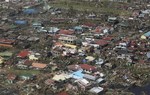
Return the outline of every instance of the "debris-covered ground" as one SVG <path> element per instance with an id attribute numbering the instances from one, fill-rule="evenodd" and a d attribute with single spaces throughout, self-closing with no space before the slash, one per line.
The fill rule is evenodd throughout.
<path id="1" fill-rule="evenodd" d="M 150 95 L 150 22 L 150 4 L 149 0 L 135 0 L 134 2 L 131 0 L 1 0 L 0 3 L 0 95 Z"/>

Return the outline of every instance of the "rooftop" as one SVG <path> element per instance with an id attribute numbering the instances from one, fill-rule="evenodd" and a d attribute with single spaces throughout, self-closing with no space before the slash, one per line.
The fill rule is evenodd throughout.
<path id="1" fill-rule="evenodd" d="M 32 67 L 43 69 L 43 68 L 47 67 L 47 64 L 39 63 L 32 63 Z"/>
<path id="2" fill-rule="evenodd" d="M 94 87 L 89 90 L 89 91 L 93 93 L 97 93 L 97 94 L 103 91 L 104 89 L 101 87 Z"/>
<path id="3" fill-rule="evenodd" d="M 23 50 L 16 56 L 19 57 L 23 58 L 27 57 L 30 53 L 31 52 L 27 50 Z"/>
<path id="4" fill-rule="evenodd" d="M 89 71 L 92 71 L 96 69 L 94 66 L 86 64 L 80 64 L 81 68 Z"/>

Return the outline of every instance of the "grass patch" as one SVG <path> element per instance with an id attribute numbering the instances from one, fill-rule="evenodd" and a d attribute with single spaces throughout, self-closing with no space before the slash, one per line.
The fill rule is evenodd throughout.
<path id="1" fill-rule="evenodd" d="M 9 72 L 14 73 L 18 75 L 30 75 L 35 74 L 36 75 L 40 73 L 40 71 L 36 70 L 20 70 L 13 68 L 7 70 L 9 70 Z"/>
<path id="2" fill-rule="evenodd" d="M 71 5 L 75 10 L 81 11 L 96 12 L 109 13 L 116 14 L 125 15 L 129 15 L 132 14 L 128 11 L 115 8 L 116 6 L 120 6 L 119 5 L 118 3 L 112 3 L 106 2 L 102 3 L 92 2 L 83 2 L 67 0 L 59 0 L 61 1 L 57 1 L 54 3 L 50 3 L 51 6 L 60 8 L 69 9 Z"/>

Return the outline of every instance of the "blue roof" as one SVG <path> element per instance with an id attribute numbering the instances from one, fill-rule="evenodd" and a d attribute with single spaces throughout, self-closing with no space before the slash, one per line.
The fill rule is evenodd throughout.
<path id="1" fill-rule="evenodd" d="M 85 63 L 88 61 L 85 59 L 83 59 L 82 62 Z"/>
<path id="2" fill-rule="evenodd" d="M 78 26 L 75 26 L 74 29 L 77 30 L 82 30 L 82 27 Z"/>
<path id="3" fill-rule="evenodd" d="M 23 25 L 27 24 L 27 21 L 25 20 L 16 20 L 14 23 L 16 24 Z"/>
<path id="4" fill-rule="evenodd" d="M 84 74 L 81 72 L 84 70 L 79 70 L 77 71 L 72 73 L 73 78 L 83 78 Z"/>
<path id="5" fill-rule="evenodd" d="M 149 59 L 150 57 L 150 52 L 146 52 L 148 53 L 146 54 Z"/>
<path id="6" fill-rule="evenodd" d="M 145 32 L 144 36 L 149 37 L 150 37 L 150 31 L 146 33 Z"/>
<path id="7" fill-rule="evenodd" d="M 22 11 L 26 14 L 36 14 L 38 11 L 35 9 L 26 9 Z"/>

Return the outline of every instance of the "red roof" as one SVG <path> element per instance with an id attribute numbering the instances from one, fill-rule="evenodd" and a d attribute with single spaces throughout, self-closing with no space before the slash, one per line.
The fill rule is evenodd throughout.
<path id="1" fill-rule="evenodd" d="M 8 74 L 7 77 L 9 80 L 13 80 L 16 79 L 17 76 L 14 74 Z"/>
<path id="2" fill-rule="evenodd" d="M 53 36 L 53 39 L 57 39 L 61 36 L 59 34 L 55 34 L 57 35 Z"/>
<path id="3" fill-rule="evenodd" d="M 13 44 L 15 41 L 16 40 L 6 39 L 0 39 L 0 43 L 5 44 Z"/>
<path id="4" fill-rule="evenodd" d="M 74 32 L 70 30 L 61 30 L 60 29 L 59 34 L 71 35 L 75 33 Z"/>
<path id="5" fill-rule="evenodd" d="M 57 94 L 58 95 L 70 95 L 66 92 L 64 91 Z"/>
<path id="6" fill-rule="evenodd" d="M 143 60 L 139 60 L 139 63 L 144 64 L 146 62 Z"/>
<path id="7" fill-rule="evenodd" d="M 32 61 L 30 60 L 25 60 L 23 64 L 26 65 L 31 65 Z"/>
<path id="8" fill-rule="evenodd" d="M 50 20 L 52 21 L 50 22 L 57 23 L 61 23 L 69 20 L 61 18 L 54 18 Z"/>
<path id="9" fill-rule="evenodd" d="M 128 50 L 137 50 L 137 48 L 132 47 L 128 47 Z"/>
<path id="10" fill-rule="evenodd" d="M 95 27 L 96 25 L 92 23 L 86 23 L 82 25 L 90 27 Z"/>
<path id="11" fill-rule="evenodd" d="M 9 48 L 13 47 L 13 45 L 5 44 L 0 44 L 1 47 L 9 47 Z"/>
<path id="12" fill-rule="evenodd" d="M 96 69 L 94 66 L 86 64 L 80 64 L 80 67 L 83 69 L 90 71 L 92 70 L 92 71 Z"/>
<path id="13" fill-rule="evenodd" d="M 50 20 L 54 21 L 65 21 L 67 19 L 61 18 L 54 18 Z"/>
<path id="14" fill-rule="evenodd" d="M 101 33 L 102 31 L 102 27 L 97 27 L 95 30 L 95 32 Z"/>
<path id="15" fill-rule="evenodd" d="M 136 46 L 138 44 L 134 41 L 131 41 L 130 46 Z"/>
<path id="16" fill-rule="evenodd" d="M 24 58 L 28 56 L 30 53 L 30 51 L 26 50 L 24 50 L 20 52 L 17 56 L 18 57 Z"/>
<path id="17" fill-rule="evenodd" d="M 59 42 L 55 42 L 55 46 L 63 46 L 63 44 Z"/>
<path id="18" fill-rule="evenodd" d="M 104 46 L 108 44 L 108 42 L 104 40 L 99 40 L 95 41 L 95 43 L 101 46 Z"/>
<path id="19" fill-rule="evenodd" d="M 103 40 L 110 41 L 114 40 L 113 39 L 113 37 L 104 37 Z"/>

